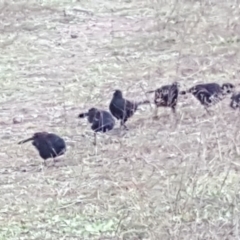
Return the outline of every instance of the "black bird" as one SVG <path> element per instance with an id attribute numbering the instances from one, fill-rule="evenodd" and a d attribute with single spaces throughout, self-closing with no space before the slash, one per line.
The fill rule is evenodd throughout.
<path id="1" fill-rule="evenodd" d="M 87 111 L 89 112 L 84 113 L 80 113 L 78 117 L 81 118 L 87 117 L 88 118 L 88 122 L 92 124 L 91 129 L 95 132 L 106 132 L 112 130 L 115 124 L 115 121 L 113 117 L 109 112 L 104 110 L 100 110 L 96 108 L 92 108 Z"/>
<path id="2" fill-rule="evenodd" d="M 138 106 L 145 104 L 149 104 L 151 102 L 147 100 L 138 102 L 136 102 L 130 101 L 124 98 L 121 90 L 115 90 L 113 94 L 113 96 L 109 106 L 110 111 L 114 117 L 118 120 L 120 120 L 120 124 L 121 128 L 123 126 L 126 130 L 128 129 L 126 125 L 125 124 L 129 117 L 133 116 L 133 115 L 138 108 Z"/>
<path id="3" fill-rule="evenodd" d="M 102 132 L 104 133 L 113 129 L 115 124 L 115 121 L 113 117 L 109 112 L 104 110 L 100 110 L 96 108 L 92 108 L 87 111 L 89 112 L 81 113 L 77 116 L 80 118 L 88 117 L 87 118 L 89 123 L 92 123 L 91 128 L 94 132 L 94 145 L 96 145 L 96 133 L 98 132 Z"/>
<path id="4" fill-rule="evenodd" d="M 205 84 L 199 84 L 192 87 L 186 91 L 181 91 L 180 94 L 192 93 L 194 97 L 200 101 L 200 102 L 204 107 L 208 113 L 210 113 L 209 112 L 208 108 L 216 104 L 222 100 L 229 94 L 233 92 L 234 92 L 235 87 L 233 84 L 229 83 L 224 83 L 221 87 L 219 84 L 215 83 L 207 83 Z"/>
<path id="5" fill-rule="evenodd" d="M 240 93 L 236 93 L 232 95 L 231 98 L 230 107 L 235 110 L 235 109 L 239 108 L 240 111 Z"/>
<path id="6" fill-rule="evenodd" d="M 22 144 L 29 141 L 32 141 L 32 145 L 38 150 L 40 156 L 45 160 L 49 158 L 54 158 L 56 157 L 64 154 L 66 150 L 66 146 L 65 142 L 62 138 L 55 134 L 46 132 L 37 132 L 30 138 L 18 142 L 18 144 Z"/>
<path id="7" fill-rule="evenodd" d="M 157 117 L 158 108 L 161 107 L 169 107 L 171 108 L 173 113 L 176 113 L 176 108 L 178 99 L 179 91 L 180 84 L 177 82 L 173 82 L 173 83 L 169 85 L 165 85 L 155 90 L 149 91 L 145 93 L 155 93 L 154 99 L 155 107 L 156 105 L 155 112 L 155 117 Z"/>

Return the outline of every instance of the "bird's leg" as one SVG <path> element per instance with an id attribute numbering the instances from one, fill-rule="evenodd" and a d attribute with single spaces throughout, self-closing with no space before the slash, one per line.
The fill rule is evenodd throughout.
<path id="1" fill-rule="evenodd" d="M 156 104 L 155 106 L 153 118 L 154 119 L 158 119 L 158 108 Z"/>
<path id="2" fill-rule="evenodd" d="M 171 107 L 174 117 L 173 115 L 174 118 L 173 121 L 175 118 L 175 124 L 177 125 L 178 124 L 178 120 L 179 120 L 177 115 L 176 112 L 176 105 L 175 105 Z"/>
<path id="3" fill-rule="evenodd" d="M 94 140 L 93 145 L 96 146 L 97 144 L 97 134 L 98 133 L 94 132 Z"/>
<path id="4" fill-rule="evenodd" d="M 125 120 L 121 120 L 120 122 L 120 126 L 121 130 L 123 126 L 124 130 L 129 130 L 127 126 L 125 124 Z"/>

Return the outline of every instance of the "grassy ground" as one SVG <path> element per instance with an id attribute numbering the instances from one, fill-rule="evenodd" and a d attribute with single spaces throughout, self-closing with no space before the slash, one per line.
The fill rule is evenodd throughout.
<path id="1" fill-rule="evenodd" d="M 136 0 L 114 1 L 108 0 L 72 1 L 68 0 L 50 1 L 19 1 L 1 1 L 0 48 L 1 52 L 0 63 L 0 135 L 1 139 L 0 162 L 0 239 L 103 239 L 157 239 L 239 239 L 239 219 L 240 205 L 239 186 L 240 176 L 238 120 L 239 116 L 228 107 L 229 98 L 213 108 L 214 116 L 207 116 L 198 102 L 192 96 L 179 98 L 178 116 L 179 122 L 177 126 L 168 109 L 163 109 L 158 113 L 162 117 L 157 121 L 152 119 L 153 111 L 149 106 L 142 107 L 127 124 L 131 131 L 121 137 L 115 131 L 99 138 L 97 147 L 92 146 L 93 136 L 86 121 L 77 119 L 78 113 L 93 106 L 107 108 L 114 89 L 120 88 L 129 99 L 142 99 L 146 97 L 144 92 L 178 79 L 183 90 L 197 82 L 238 82 L 240 61 L 239 55 L 240 43 L 239 7 L 235 1 L 180 1 Z M 69 150 L 54 167 L 49 160 L 48 167 L 41 168 L 41 160 L 36 151 L 29 143 L 20 147 L 16 142 L 42 130 L 58 133 L 66 139 Z M 14 119 L 21 120 L 18 124 L 13 124 Z"/>

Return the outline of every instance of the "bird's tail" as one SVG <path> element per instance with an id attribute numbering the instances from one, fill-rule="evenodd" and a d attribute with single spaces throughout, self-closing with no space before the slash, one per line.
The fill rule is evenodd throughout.
<path id="1" fill-rule="evenodd" d="M 18 144 L 22 144 L 35 139 L 33 138 L 35 137 L 31 137 L 31 138 L 26 139 L 19 142 L 18 143 Z"/>
<path id="2" fill-rule="evenodd" d="M 80 113 L 78 116 L 78 118 L 83 118 L 88 116 L 88 115 L 87 111 L 86 113 Z"/>

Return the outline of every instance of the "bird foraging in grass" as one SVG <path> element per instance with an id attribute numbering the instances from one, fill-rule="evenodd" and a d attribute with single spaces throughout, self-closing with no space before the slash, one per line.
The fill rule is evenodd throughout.
<path id="1" fill-rule="evenodd" d="M 94 145 L 96 145 L 96 133 L 98 132 L 102 132 L 104 133 L 113 129 L 115 124 L 115 121 L 113 117 L 109 112 L 104 110 L 100 110 L 96 108 L 92 108 L 87 111 L 89 112 L 81 113 L 77 116 L 80 118 L 88 117 L 87 118 L 89 123 L 92 123 L 91 128 L 94 132 Z"/>
<path id="2" fill-rule="evenodd" d="M 132 117 L 140 105 L 146 104 L 150 104 L 150 101 L 146 100 L 145 101 L 135 102 L 128 100 L 124 98 L 121 90 L 115 90 L 109 106 L 110 111 L 114 117 L 118 120 L 120 120 L 120 124 L 121 128 L 122 126 L 127 130 L 128 130 L 127 126 L 125 124 L 128 119 L 128 118 Z"/>
<path id="3" fill-rule="evenodd" d="M 46 132 L 37 132 L 31 137 L 27 139 L 18 142 L 18 144 L 22 144 L 28 142 L 28 141 L 32 141 L 32 145 L 38 150 L 40 157 L 46 160 L 49 158 L 55 158 L 59 156 L 64 154 L 66 151 L 66 146 L 65 142 L 62 138 L 55 134 Z"/>
<path id="4" fill-rule="evenodd" d="M 192 87 L 186 91 L 181 91 L 180 94 L 192 93 L 195 98 L 203 105 L 208 114 L 210 114 L 208 108 L 216 104 L 222 100 L 229 94 L 233 92 L 234 92 L 235 87 L 233 84 L 229 83 L 225 83 L 220 86 L 219 84 L 215 83 L 208 83 L 204 84 L 199 84 Z"/>
<path id="5" fill-rule="evenodd" d="M 92 124 L 91 129 L 95 132 L 106 132 L 112 130 L 115 124 L 115 121 L 113 117 L 109 112 L 104 110 L 100 110 L 96 108 L 92 108 L 87 111 L 89 112 L 81 113 L 80 113 L 78 117 L 81 118 L 87 117 L 88 121 L 88 122 Z"/>
<path id="6" fill-rule="evenodd" d="M 235 110 L 238 108 L 240 111 L 240 93 L 236 93 L 232 95 L 231 98 L 230 107 Z"/>
<path id="7" fill-rule="evenodd" d="M 180 84 L 177 82 L 173 82 L 172 84 L 168 85 L 164 85 L 158 89 L 146 92 L 147 93 L 155 93 L 154 97 L 155 109 L 154 118 L 157 118 L 158 108 L 161 107 L 169 107 L 171 108 L 173 113 L 176 113 L 176 108 L 178 99 L 179 91 Z"/>

